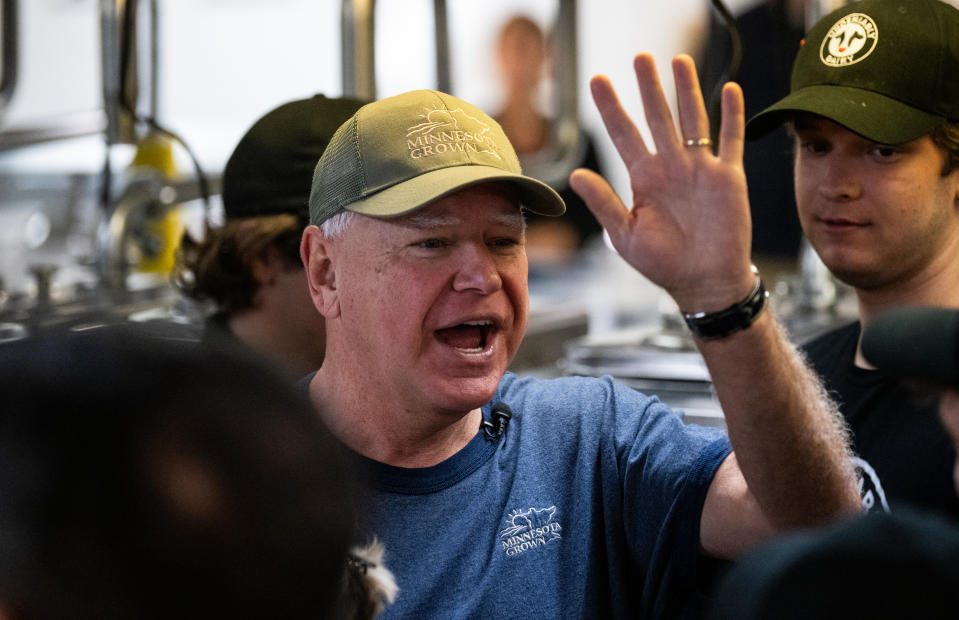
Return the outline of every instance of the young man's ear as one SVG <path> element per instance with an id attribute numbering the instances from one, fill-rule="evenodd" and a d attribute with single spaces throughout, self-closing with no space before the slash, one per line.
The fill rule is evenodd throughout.
<path id="1" fill-rule="evenodd" d="M 253 277 L 260 287 L 267 286 L 275 282 L 277 273 L 282 267 L 279 255 L 275 248 L 267 247 L 258 255 L 251 259 L 250 270 Z"/>
<path id="2" fill-rule="evenodd" d="M 339 313 L 339 304 L 333 260 L 335 250 L 334 245 L 324 234 L 318 226 L 311 225 L 306 227 L 301 238 L 300 255 L 305 269 L 310 295 L 317 310 L 328 319 L 336 317 Z"/>

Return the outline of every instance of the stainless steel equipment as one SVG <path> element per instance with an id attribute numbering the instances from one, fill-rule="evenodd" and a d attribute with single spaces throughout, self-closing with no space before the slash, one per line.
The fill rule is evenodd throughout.
<path id="1" fill-rule="evenodd" d="M 685 422 L 714 427 L 725 428 L 725 421 L 706 366 L 685 326 L 674 325 L 671 318 L 666 318 L 664 323 L 614 332 L 598 337 L 588 337 L 569 342 L 561 366 L 567 375 L 598 376 L 609 375 L 621 382 L 645 394 L 658 396 L 665 403 L 682 414 Z"/>

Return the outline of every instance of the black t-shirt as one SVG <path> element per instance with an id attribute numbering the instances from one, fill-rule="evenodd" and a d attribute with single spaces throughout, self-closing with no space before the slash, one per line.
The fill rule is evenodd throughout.
<path id="1" fill-rule="evenodd" d="M 938 511 L 959 519 L 959 501 L 952 475 L 956 454 L 950 438 L 939 420 L 937 398 L 911 390 L 896 378 L 877 370 L 867 370 L 853 365 L 861 326 L 856 322 L 816 338 L 803 347 L 814 369 L 822 378 L 826 388 L 838 404 L 852 431 L 863 504 L 871 511 L 893 511 L 909 506 Z"/>

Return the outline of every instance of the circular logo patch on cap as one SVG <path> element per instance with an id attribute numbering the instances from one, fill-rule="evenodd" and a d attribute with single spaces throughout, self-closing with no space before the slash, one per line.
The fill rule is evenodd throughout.
<path id="1" fill-rule="evenodd" d="M 878 38 L 878 30 L 876 24 L 869 16 L 862 13 L 853 13 L 845 16 L 835 23 L 828 31 L 820 47 L 820 58 L 823 63 L 829 66 L 838 67 L 846 66 L 860 62 L 870 55 L 875 48 Z"/>

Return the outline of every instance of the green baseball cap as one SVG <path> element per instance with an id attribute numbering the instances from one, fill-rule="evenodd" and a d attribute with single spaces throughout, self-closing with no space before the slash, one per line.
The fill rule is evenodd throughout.
<path id="1" fill-rule="evenodd" d="M 807 112 L 823 116 L 877 143 L 897 144 L 917 139 L 944 122 L 959 121 L 959 9 L 939 0 L 863 0 L 847 4 L 821 19 L 807 34 L 793 64 L 790 94 L 750 119 L 746 127 L 746 137 L 751 140 L 761 137 L 798 112 Z"/>
<path id="2" fill-rule="evenodd" d="M 310 223 L 318 225 L 344 209 L 375 217 L 389 217 L 402 215 L 458 190 L 475 184 L 494 181 L 507 181 L 517 189 L 521 203 L 526 209 L 542 215 L 558 216 L 565 212 L 564 200 L 547 184 L 522 174 L 521 166 L 513 148 L 499 124 L 478 108 L 449 94 L 428 90 L 416 90 L 370 103 L 361 108 L 335 132 L 314 171 L 309 203 Z"/>

